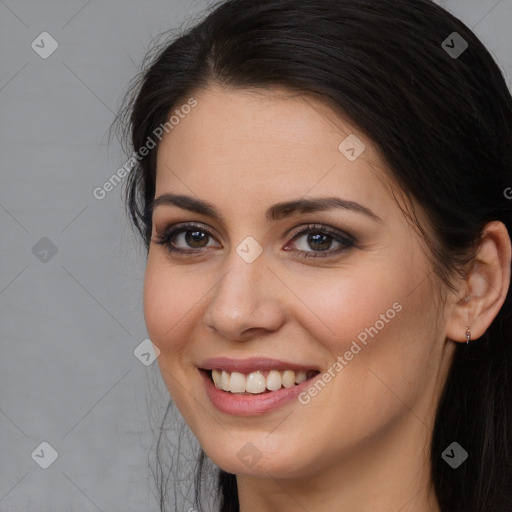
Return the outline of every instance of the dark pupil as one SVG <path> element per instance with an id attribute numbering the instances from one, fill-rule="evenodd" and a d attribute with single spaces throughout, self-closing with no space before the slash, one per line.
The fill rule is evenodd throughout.
<path id="1" fill-rule="evenodd" d="M 202 247 L 207 244 L 204 244 L 204 245 L 200 243 L 201 242 L 206 240 L 208 236 L 206 233 L 199 231 L 187 231 L 185 237 L 188 244 L 194 247 L 192 243 L 191 242 L 195 243 L 199 242 L 199 244 L 199 245 L 195 247 Z"/>
<path id="2" fill-rule="evenodd" d="M 329 239 L 332 238 L 328 235 L 318 234 L 311 234 L 309 235 L 308 236 L 308 243 L 312 244 L 310 243 L 316 244 L 316 247 L 322 250 L 325 250 L 329 248 L 330 244 Z M 314 248 L 314 244 L 312 247 Z"/>

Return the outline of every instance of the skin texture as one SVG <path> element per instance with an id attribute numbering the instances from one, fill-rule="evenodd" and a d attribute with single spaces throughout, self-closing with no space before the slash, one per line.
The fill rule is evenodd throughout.
<path id="1" fill-rule="evenodd" d="M 153 240 L 168 227 L 181 222 L 196 222 L 213 235 L 202 244 L 188 245 L 182 232 L 173 239 L 176 246 L 192 251 L 191 257 L 169 254 L 164 245 L 150 244 L 144 287 L 144 312 L 149 335 L 161 352 L 157 362 L 171 396 L 208 456 L 221 468 L 237 475 L 242 512 L 349 510 L 353 512 L 440 511 L 430 486 L 429 445 L 435 410 L 457 342 L 465 342 L 465 325 L 471 325 L 472 340 L 482 335 L 502 306 L 510 279 L 510 240 L 502 223 L 489 223 L 478 259 L 465 281 L 457 281 L 457 293 L 448 292 L 435 279 L 424 242 L 402 213 L 390 192 L 401 193 L 385 172 L 385 164 L 371 140 L 318 100 L 276 89 L 256 90 L 226 89 L 214 84 L 193 94 L 198 105 L 164 137 L 158 150 L 156 197 L 167 192 L 190 195 L 210 202 L 223 216 L 224 222 L 173 206 L 159 205 L 153 213 Z M 219 412 L 210 402 L 197 367 L 208 357 L 269 357 L 329 369 L 349 348 L 360 333 L 373 325 L 397 302 L 403 307 L 361 349 L 307 405 L 294 401 L 267 414 L 242 417 Z M 263 214 L 269 206 L 290 199 L 337 196 L 370 208 L 381 220 L 343 209 L 298 214 L 270 223 Z M 334 255 L 341 244 L 332 238 L 331 256 L 302 259 L 298 252 L 322 253 L 304 234 L 292 242 L 291 229 L 321 222 L 356 239 L 356 245 Z M 356 134 L 367 149 L 352 163 L 337 148 L 349 134 Z M 250 235 L 264 250 L 250 265 L 235 250 Z M 237 457 L 237 452 L 250 441 L 262 456 L 252 468 Z"/>

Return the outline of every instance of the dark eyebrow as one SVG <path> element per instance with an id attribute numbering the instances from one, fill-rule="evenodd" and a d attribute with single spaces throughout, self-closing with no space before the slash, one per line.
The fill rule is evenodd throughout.
<path id="1" fill-rule="evenodd" d="M 277 203 L 269 208 L 265 214 L 268 221 L 276 221 L 296 213 L 301 214 L 339 208 L 345 209 L 364 214 L 376 221 L 383 220 L 375 214 L 372 210 L 356 202 L 342 199 L 337 197 L 319 197 L 321 198 L 305 199 L 303 198 L 286 202 Z M 225 223 L 224 219 L 211 203 L 190 196 L 178 194 L 165 193 L 154 199 L 148 206 L 148 213 L 152 216 L 154 209 L 161 205 L 171 205 L 217 219 L 221 222 Z"/>

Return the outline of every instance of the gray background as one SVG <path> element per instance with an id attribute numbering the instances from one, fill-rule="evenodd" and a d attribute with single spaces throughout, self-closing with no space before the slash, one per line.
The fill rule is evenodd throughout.
<path id="1" fill-rule="evenodd" d="M 85 0 L 59 1 L 0 0 L 0 249 L 0 512 L 15 511 L 159 511 L 148 458 L 155 446 L 157 426 L 169 398 L 155 362 L 147 366 L 134 355 L 135 348 L 147 337 L 142 310 L 144 252 L 125 218 L 119 184 L 101 200 L 93 198 L 93 189 L 104 184 L 126 161 L 116 139 L 109 143 L 106 135 L 128 84 L 155 36 L 164 31 L 188 25 L 206 5 L 207 1 L 155 0 L 136 2 Z M 438 2 L 468 24 L 489 48 L 511 84 L 512 70 L 512 0 L 448 0 Z M 47 32 L 59 43 L 56 51 L 44 60 L 30 45 L 43 32 Z M 37 447 L 46 441 L 58 452 L 58 458 L 45 470 L 31 456 L 35 449 L 40 461 L 49 457 L 49 449 Z"/>

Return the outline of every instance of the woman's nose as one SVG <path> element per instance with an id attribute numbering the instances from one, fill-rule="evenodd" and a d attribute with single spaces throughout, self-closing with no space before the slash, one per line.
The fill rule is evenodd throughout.
<path id="1" fill-rule="evenodd" d="M 284 304 L 282 300 L 283 287 L 281 282 L 270 268 L 262 255 L 250 263 L 234 252 L 230 261 L 231 265 L 209 295 L 209 301 L 204 316 L 204 322 L 206 326 L 225 338 L 243 341 L 247 339 L 249 330 L 252 334 L 262 331 L 273 331 L 279 329 L 285 319 Z"/>

